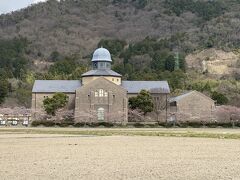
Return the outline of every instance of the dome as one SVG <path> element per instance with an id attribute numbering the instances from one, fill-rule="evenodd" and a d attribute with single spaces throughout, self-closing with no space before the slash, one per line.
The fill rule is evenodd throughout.
<path id="1" fill-rule="evenodd" d="M 111 55 L 109 51 L 107 49 L 103 48 L 98 48 L 98 50 L 97 48 L 93 54 L 92 61 L 105 61 L 112 62 Z"/>

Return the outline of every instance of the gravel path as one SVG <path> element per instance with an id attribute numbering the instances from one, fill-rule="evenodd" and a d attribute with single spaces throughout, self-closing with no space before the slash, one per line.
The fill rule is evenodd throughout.
<path id="1" fill-rule="evenodd" d="M 110 180 L 119 179 L 175 179 L 192 179 L 196 180 L 209 179 L 213 180 L 218 179 L 240 179 L 240 140 L 209 139 L 195 138 L 180 138 L 158 137 L 141 137 L 111 136 L 107 137 L 81 136 L 48 135 L 18 134 L 0 134 L 0 179 L 12 180 L 17 179 L 23 180 L 48 179 L 106 179 Z"/>

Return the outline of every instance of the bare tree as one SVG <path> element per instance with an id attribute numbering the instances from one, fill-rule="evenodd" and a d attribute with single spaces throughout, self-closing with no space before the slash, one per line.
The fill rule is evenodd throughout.
<path id="1" fill-rule="evenodd" d="M 160 95 L 156 96 L 153 96 L 154 111 L 157 115 L 157 122 L 160 122 L 161 118 L 160 120 L 161 114 L 162 116 L 165 112 L 166 114 L 165 113 L 166 118 L 165 116 L 166 119 L 165 119 L 167 122 L 167 110 L 168 106 L 167 99 L 167 95 Z"/>
<path id="2" fill-rule="evenodd" d="M 240 120 L 240 108 L 233 106 L 221 106 L 216 109 L 215 114 L 216 120 L 220 122 L 229 123 L 229 122 L 232 123 L 233 128 L 237 122 L 238 123 Z"/>

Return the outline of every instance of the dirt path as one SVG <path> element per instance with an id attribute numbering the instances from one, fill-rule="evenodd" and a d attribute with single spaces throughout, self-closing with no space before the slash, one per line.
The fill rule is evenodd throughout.
<path id="1" fill-rule="evenodd" d="M 116 179 L 179 179 L 183 180 L 188 179 L 236 179 L 240 179 L 240 140 L 231 140 L 204 138 L 186 138 L 166 137 L 104 136 L 105 137 L 89 136 L 54 135 L 34 134 L 2 134 L 0 136 L 0 179 L 22 179 L 20 180 L 30 179 L 107 179 L 111 180 Z"/>

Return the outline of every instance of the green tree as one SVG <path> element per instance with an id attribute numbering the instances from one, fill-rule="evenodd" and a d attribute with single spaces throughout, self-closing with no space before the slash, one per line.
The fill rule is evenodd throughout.
<path id="1" fill-rule="evenodd" d="M 153 110 L 153 102 L 152 97 L 149 92 L 145 90 L 141 90 L 141 92 L 135 97 L 133 97 L 129 98 L 129 105 L 131 109 L 140 109 L 144 114 L 144 115 L 148 112 L 152 112 Z"/>
<path id="2" fill-rule="evenodd" d="M 62 58 L 61 54 L 57 51 L 53 51 L 50 56 L 49 59 L 51 61 L 55 62 L 61 60 Z"/>
<path id="3" fill-rule="evenodd" d="M 29 108 L 31 104 L 31 90 L 26 89 L 22 88 L 18 88 L 16 91 L 16 96 L 18 103 L 24 106 Z"/>
<path id="4" fill-rule="evenodd" d="M 55 93 L 52 98 L 47 97 L 47 98 L 43 100 L 43 104 L 44 110 L 45 110 L 47 114 L 54 116 L 55 116 L 56 111 L 59 109 L 64 107 L 68 102 L 68 96 L 66 94 L 62 93 Z"/>
<path id="5" fill-rule="evenodd" d="M 70 58 L 66 58 L 66 59 L 56 62 L 55 64 L 50 67 L 49 72 L 51 74 L 55 75 L 70 74 L 76 69 L 77 65 L 76 61 L 74 59 Z"/>
<path id="6" fill-rule="evenodd" d="M 15 39 L 7 40 L 0 40 L 0 67 L 6 70 L 8 77 L 11 78 L 13 77 L 20 78 L 21 72 L 26 70 L 28 62 L 24 55 L 28 44 L 27 40 L 24 38 L 13 38 Z"/>
<path id="7" fill-rule="evenodd" d="M 168 56 L 165 62 L 165 70 L 172 71 L 170 72 L 174 71 L 175 65 L 175 59 L 173 55 L 169 55 L 171 56 Z"/>
<path id="8" fill-rule="evenodd" d="M 216 104 L 224 105 L 222 104 L 227 104 L 228 103 L 228 99 L 224 94 L 214 91 L 211 96 L 213 100 L 214 100 L 218 103 Z"/>
<path id="9" fill-rule="evenodd" d="M 8 85 L 9 85 L 7 80 L 3 79 L 0 79 L 0 104 L 4 102 L 5 97 L 7 96 L 8 90 Z"/>
<path id="10" fill-rule="evenodd" d="M 167 58 L 169 55 L 169 51 L 165 50 L 161 51 L 156 51 L 153 56 L 151 64 L 151 67 L 155 70 L 160 71 L 158 70 L 163 71 L 165 70 L 165 62 Z"/>
<path id="11" fill-rule="evenodd" d="M 112 39 L 106 40 L 107 39 L 103 39 L 98 43 L 98 47 L 103 47 L 108 49 L 112 55 L 118 55 L 123 51 L 124 47 L 127 43 L 124 41 L 116 39 Z"/>
<path id="12" fill-rule="evenodd" d="M 78 80 L 81 79 L 81 75 L 87 71 L 87 68 L 82 66 L 80 66 L 76 68 L 72 73 L 73 74 L 71 74 L 69 79 L 74 79 Z"/>

